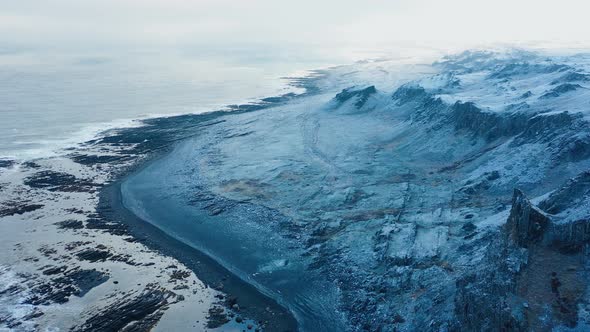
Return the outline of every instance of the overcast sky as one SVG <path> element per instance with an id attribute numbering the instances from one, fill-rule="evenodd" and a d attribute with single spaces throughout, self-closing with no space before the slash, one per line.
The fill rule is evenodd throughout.
<path id="1" fill-rule="evenodd" d="M 216 45 L 255 44 L 274 45 L 305 44 L 330 47 L 336 45 L 359 46 L 370 45 L 374 47 L 405 42 L 424 44 L 474 45 L 498 42 L 511 43 L 549 42 L 582 45 L 590 45 L 589 0 L 496 0 L 492 1 L 470 0 L 306 0 L 289 1 L 275 0 L 34 0 L 5 0 L 0 7 L 0 42 L 5 45 L 68 47 L 86 47 L 110 45 Z"/>

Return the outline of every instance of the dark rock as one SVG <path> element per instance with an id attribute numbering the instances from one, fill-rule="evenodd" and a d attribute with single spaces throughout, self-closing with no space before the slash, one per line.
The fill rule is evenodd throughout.
<path id="1" fill-rule="evenodd" d="M 24 316 L 22 318 L 23 321 L 28 321 L 33 319 L 38 318 L 44 315 L 44 313 L 37 308 L 35 308 L 31 313 Z"/>
<path id="2" fill-rule="evenodd" d="M 44 207 L 44 205 L 40 204 L 31 203 L 30 201 L 23 201 L 19 202 L 13 201 L 4 202 L 0 209 L 0 217 L 3 217 L 15 215 L 21 215 L 25 213 L 34 211 L 40 209 Z"/>
<path id="3" fill-rule="evenodd" d="M 120 235 L 120 236 L 128 234 L 128 230 L 126 225 L 122 223 L 117 222 L 109 221 L 103 218 L 97 217 L 92 217 L 87 219 L 86 226 L 87 229 L 92 229 L 101 230 L 110 234 L 116 235 Z"/>
<path id="4" fill-rule="evenodd" d="M 560 162 L 575 162 L 579 161 L 584 160 L 590 157 L 590 136 L 575 136 L 562 140 L 560 143 L 559 141 L 557 158 Z"/>
<path id="5" fill-rule="evenodd" d="M 100 250 L 96 249 L 88 248 L 77 253 L 76 256 L 81 260 L 89 261 L 91 262 L 104 261 L 106 260 L 113 255 L 112 253 L 107 250 Z"/>
<path id="6" fill-rule="evenodd" d="M 172 281 L 183 280 L 191 276 L 191 272 L 187 270 L 174 270 L 170 275 L 170 280 Z"/>
<path id="7" fill-rule="evenodd" d="M 43 274 L 46 275 L 52 275 L 64 272 L 66 269 L 67 271 L 67 266 L 61 266 L 59 267 L 51 267 L 44 270 L 43 269 Z"/>
<path id="8" fill-rule="evenodd" d="M 219 306 L 214 306 L 209 309 L 209 310 L 207 318 L 207 328 L 214 329 L 222 326 L 230 321 L 227 316 L 225 311 L 223 307 Z"/>
<path id="9" fill-rule="evenodd" d="M 156 324 L 169 303 L 169 299 L 175 294 L 158 287 L 149 284 L 141 294 L 127 294 L 99 312 L 88 312 L 88 318 L 81 324 L 72 329 L 72 331 L 149 331 Z"/>
<path id="10" fill-rule="evenodd" d="M 417 102 L 423 102 L 429 95 L 423 87 L 417 85 L 409 84 L 405 84 L 398 88 L 392 95 L 392 99 L 397 100 L 397 105 L 402 105 L 412 101 Z"/>
<path id="11" fill-rule="evenodd" d="M 484 259 L 471 274 L 467 274 L 459 278 L 456 283 L 455 308 L 455 313 L 458 325 L 452 325 L 451 331 L 489 331 L 493 330 L 504 331 L 526 331 L 528 327 L 528 322 L 518 315 L 517 311 L 509 304 L 508 300 L 513 294 L 516 284 L 517 276 L 522 266 L 525 266 L 526 259 L 519 248 L 515 248 L 511 240 L 505 240 L 500 237 L 490 238 Z"/>
<path id="12" fill-rule="evenodd" d="M 95 287 L 107 281 L 109 278 L 108 274 L 99 271 L 94 269 L 76 269 L 67 273 L 66 272 L 66 277 L 70 279 L 74 285 L 79 289 L 75 294 L 76 295 L 82 297 L 89 291 Z"/>
<path id="13" fill-rule="evenodd" d="M 489 181 L 493 181 L 498 179 L 500 178 L 500 174 L 499 171 L 491 171 L 493 172 L 485 173 L 483 174 L 486 175 L 486 179 Z"/>
<path id="14" fill-rule="evenodd" d="M 82 221 L 71 219 L 67 220 L 66 220 L 55 223 L 58 227 L 58 228 L 65 229 L 80 229 L 84 228 L 83 223 Z"/>
<path id="15" fill-rule="evenodd" d="M 567 217 L 558 215 L 570 209 L 583 209 L 587 202 L 590 196 L 590 171 L 585 171 L 574 178 L 569 180 L 559 189 L 555 191 L 547 198 L 539 204 L 539 207 L 548 213 L 555 215 L 556 222 L 552 223 L 545 237 L 545 242 L 557 247 L 566 252 L 579 252 L 590 240 L 590 216 L 583 216 L 569 220 L 560 220 Z"/>
<path id="16" fill-rule="evenodd" d="M 450 118 L 456 130 L 465 130 L 490 141 L 503 137 L 513 136 L 522 132 L 528 119 L 527 115 L 517 113 L 513 113 L 508 115 L 500 114 L 493 112 L 488 112 L 481 109 L 471 102 L 462 103 L 457 101 L 450 109 Z"/>
<path id="17" fill-rule="evenodd" d="M 37 250 L 41 253 L 46 257 L 48 257 L 48 258 L 57 253 L 57 250 L 54 248 L 45 245 L 41 247 Z"/>
<path id="18" fill-rule="evenodd" d="M 530 105 L 526 102 L 522 101 L 524 102 L 514 103 L 510 104 L 504 107 L 504 110 L 508 112 L 512 112 L 526 110 L 530 109 Z"/>
<path id="19" fill-rule="evenodd" d="M 586 82 L 590 81 L 590 75 L 584 73 L 574 72 L 570 72 L 551 82 L 552 85 L 561 84 L 559 83 L 576 82 Z"/>
<path id="20" fill-rule="evenodd" d="M 86 270 L 77 268 L 72 270 L 67 271 L 65 266 L 57 268 L 51 268 L 44 271 L 44 275 L 51 275 L 55 277 L 47 281 L 34 282 L 30 289 L 30 295 L 23 303 L 35 305 L 46 305 L 54 303 L 64 303 L 69 301 L 70 296 L 75 295 L 80 297 L 84 295 L 93 288 L 107 281 L 109 277 L 105 273 L 94 270 Z"/>
<path id="21" fill-rule="evenodd" d="M 22 165 L 23 167 L 31 169 L 38 169 L 42 167 L 42 166 L 36 163 L 31 161 L 26 161 L 28 162 L 23 162 Z"/>
<path id="22" fill-rule="evenodd" d="M 545 99 L 558 97 L 568 92 L 574 91 L 583 87 L 578 84 L 567 83 L 563 83 L 549 91 L 548 91 L 541 96 L 540 99 Z"/>
<path id="23" fill-rule="evenodd" d="M 51 191 L 72 192 L 93 192 L 98 185 L 89 180 L 79 179 L 70 174 L 51 171 L 40 171 L 24 179 L 23 183 L 30 187 L 44 189 Z"/>
<path id="24" fill-rule="evenodd" d="M 562 112 L 560 113 L 540 114 L 527 119 L 525 124 L 520 128 L 520 132 L 514 142 L 514 145 L 523 144 L 529 142 L 533 142 L 541 140 L 549 140 L 557 135 L 562 134 L 576 123 L 580 118 L 579 116 L 568 112 Z"/>
<path id="25" fill-rule="evenodd" d="M 8 168 L 12 167 L 15 163 L 13 160 L 7 159 L 0 159 L 0 168 Z"/>
<path id="26" fill-rule="evenodd" d="M 395 314 L 393 319 L 393 323 L 404 323 L 405 321 L 405 320 L 401 315 L 397 314 Z"/>
<path id="27" fill-rule="evenodd" d="M 476 230 L 477 228 L 477 226 L 470 222 L 466 222 L 462 227 L 463 230 L 469 233 L 470 233 Z"/>
<path id="28" fill-rule="evenodd" d="M 68 157 L 75 162 L 84 165 L 94 165 L 115 163 L 119 163 L 131 160 L 134 157 L 127 155 L 100 155 L 78 154 L 72 154 Z"/>
<path id="29" fill-rule="evenodd" d="M 237 297 L 233 296 L 230 296 L 227 300 L 227 305 L 230 307 L 234 306 L 238 301 Z"/>
<path id="30" fill-rule="evenodd" d="M 80 247 L 92 243 L 89 241 L 75 241 L 73 242 L 67 243 L 64 247 L 66 250 L 71 251 L 76 249 Z"/>
<path id="31" fill-rule="evenodd" d="M 539 204 L 539 208 L 550 214 L 557 214 L 565 210 L 573 204 L 575 199 L 587 195 L 590 191 L 590 171 L 585 171 L 574 178 L 567 181 L 567 183 L 559 189 L 555 191 L 546 199 Z"/>
<path id="32" fill-rule="evenodd" d="M 357 109 L 359 109 L 364 106 L 367 101 L 368 101 L 369 97 L 377 92 L 375 86 L 368 86 L 370 87 L 360 89 L 350 88 L 344 89 L 336 95 L 334 99 L 338 104 L 342 104 L 347 101 L 353 99 L 351 98 L 356 98 L 354 105 Z"/>
<path id="33" fill-rule="evenodd" d="M 512 240 L 520 246 L 527 247 L 532 244 L 540 242 L 543 238 L 544 233 L 551 221 L 544 212 L 532 204 L 526 197 L 522 191 L 515 188 L 512 201 L 512 206 L 506 227 L 508 233 Z"/>
<path id="34" fill-rule="evenodd" d="M 490 73 L 489 78 L 497 79 L 510 78 L 516 76 L 531 75 L 535 75 L 545 73 L 549 73 L 561 71 L 564 71 L 571 68 L 569 66 L 561 64 L 549 63 L 539 63 L 520 62 L 516 63 L 509 63 L 498 68 L 491 74 Z"/>

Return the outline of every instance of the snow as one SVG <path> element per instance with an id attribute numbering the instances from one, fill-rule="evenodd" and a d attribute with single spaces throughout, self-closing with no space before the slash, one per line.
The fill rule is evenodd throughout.
<path id="1" fill-rule="evenodd" d="M 493 112 L 505 112 L 509 106 L 525 102 L 529 105 L 529 112 L 547 112 L 557 109 L 566 110 L 572 113 L 583 113 L 585 117 L 590 116 L 590 83 L 576 81 L 582 88 L 568 93 L 564 93 L 558 97 L 544 99 L 538 98 L 557 87 L 553 82 L 560 79 L 568 73 L 578 73 L 587 74 L 590 67 L 590 57 L 581 55 L 565 57 L 547 57 L 526 53 L 517 52 L 505 54 L 483 52 L 480 56 L 488 61 L 479 61 L 463 63 L 467 56 L 449 57 L 447 62 L 442 62 L 439 67 L 443 74 L 431 76 L 417 80 L 418 84 L 439 97 L 448 104 L 452 104 L 458 101 L 465 102 L 473 102 L 481 108 Z M 516 69 L 495 79 L 495 74 L 501 73 L 503 69 L 515 63 L 523 65 L 523 70 Z M 530 91 L 533 95 L 523 100 L 522 96 Z M 456 81 L 459 85 L 452 87 L 448 87 L 451 81 Z M 459 63 L 462 69 L 454 69 Z"/>

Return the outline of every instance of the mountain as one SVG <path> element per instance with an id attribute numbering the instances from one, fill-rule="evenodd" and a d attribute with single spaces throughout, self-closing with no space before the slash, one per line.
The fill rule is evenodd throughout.
<path id="1" fill-rule="evenodd" d="M 549 57 L 521 51 L 502 53 L 473 51 L 446 58 L 426 68 L 416 68 L 394 83 L 387 81 L 387 64 L 376 62 L 336 68 L 317 80 L 320 86 L 336 88 L 350 78 L 354 85 L 334 94 L 324 93 L 258 113 L 237 115 L 218 127 L 213 127 L 189 145 L 199 162 L 200 183 L 211 192 L 225 198 L 271 209 L 286 219 L 279 227 L 282 235 L 293 239 L 302 254 L 288 261 L 303 260 L 304 268 L 289 263 L 278 268 L 295 273 L 315 271 L 337 287 L 338 305 L 350 330 L 390 331 L 465 330 L 538 330 L 586 326 L 588 244 L 590 229 L 588 204 L 590 157 L 590 93 L 583 78 L 590 62 L 589 56 Z M 275 222 L 253 214 L 247 217 L 264 228 Z M 231 211 L 225 211 L 225 222 L 232 223 Z M 377 82 L 371 82 L 372 73 L 376 73 Z M 213 137 L 232 137 L 218 141 Z"/>

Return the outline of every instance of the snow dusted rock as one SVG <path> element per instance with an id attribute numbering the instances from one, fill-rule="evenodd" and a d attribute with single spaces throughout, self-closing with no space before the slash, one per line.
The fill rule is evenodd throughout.
<path id="1" fill-rule="evenodd" d="M 472 102 L 456 102 L 451 108 L 451 113 L 450 117 L 454 124 L 456 130 L 465 130 L 478 136 L 483 137 L 489 142 L 502 137 L 512 136 L 522 131 L 527 119 L 523 114 L 509 114 L 509 115 L 487 112 L 479 108 Z"/>
<path id="2" fill-rule="evenodd" d="M 543 99 L 552 98 L 558 97 L 568 92 L 575 91 L 581 88 L 582 88 L 582 86 L 578 84 L 567 83 L 563 83 L 552 89 L 544 94 L 539 98 Z"/>
<path id="3" fill-rule="evenodd" d="M 360 89 L 348 88 L 337 94 L 334 99 L 340 104 L 344 103 L 349 100 L 354 99 L 354 107 L 360 108 L 366 103 L 369 97 L 377 92 L 374 85 L 369 87 Z"/>
<path id="4" fill-rule="evenodd" d="M 512 201 L 512 206 L 506 226 L 507 230 L 511 237 L 519 246 L 526 247 L 534 243 L 542 241 L 545 232 L 551 221 L 541 210 L 532 204 L 526 197 L 522 191 L 515 189 Z"/>
<path id="5" fill-rule="evenodd" d="M 583 73 L 573 71 L 563 75 L 563 76 L 551 82 L 552 85 L 571 82 L 586 82 L 590 81 L 590 75 Z"/>
<path id="6" fill-rule="evenodd" d="M 376 90 L 375 86 L 373 85 L 364 88 L 354 87 L 345 88 L 335 96 L 327 105 L 327 109 L 331 111 L 337 111 L 338 113 L 347 114 L 372 111 L 378 106 L 382 105 L 381 99 L 385 97 L 380 92 Z"/>
<path id="7" fill-rule="evenodd" d="M 553 214 L 558 214 L 569 208 L 574 204 L 576 199 L 579 199 L 584 197 L 590 193 L 590 171 L 586 171 L 573 178 L 568 180 L 564 186 L 555 191 L 548 197 L 539 204 L 539 207 L 548 213 Z"/>
<path id="8" fill-rule="evenodd" d="M 551 215 L 554 220 L 550 225 L 549 229 L 545 238 L 545 242 L 562 249 L 573 251 L 581 251 L 590 241 L 590 211 L 588 205 L 590 197 L 590 172 L 586 171 L 567 181 L 565 185 L 555 191 L 546 199 L 539 204 L 539 207 Z"/>
<path id="9" fill-rule="evenodd" d="M 505 226 L 510 238 L 521 247 L 528 247 L 535 244 L 554 247 L 559 249 L 579 251 L 586 244 L 590 241 L 590 216 L 587 205 L 587 200 L 590 195 L 590 172 L 586 171 L 569 180 L 560 188 L 553 192 L 536 206 L 527 198 L 522 191 L 515 189 L 509 218 Z"/>
<path id="10" fill-rule="evenodd" d="M 412 101 L 415 102 L 419 102 L 428 97 L 426 90 L 422 87 L 418 85 L 412 84 L 407 84 L 398 88 L 392 95 L 392 99 L 396 100 L 396 101 L 399 106 Z"/>

